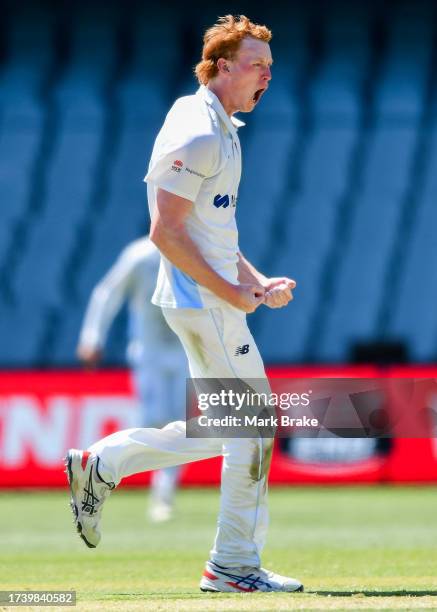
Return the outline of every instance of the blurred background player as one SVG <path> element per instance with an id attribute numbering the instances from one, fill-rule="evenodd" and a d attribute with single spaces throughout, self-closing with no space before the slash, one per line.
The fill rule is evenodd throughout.
<path id="1" fill-rule="evenodd" d="M 155 288 L 160 259 L 159 252 L 147 236 L 134 241 L 127 246 L 104 277 L 95 287 L 90 298 L 81 330 L 77 354 L 80 360 L 88 367 L 95 368 L 101 360 L 109 328 L 123 304 L 127 302 L 129 313 L 129 335 L 127 351 L 127 358 L 132 370 L 134 385 L 140 401 L 140 426 L 159 428 L 170 422 L 184 418 L 186 378 L 188 374 L 185 355 L 177 337 L 165 322 L 160 309 L 152 304 L 150 300 Z M 152 475 L 149 515 L 154 522 L 162 522 L 171 518 L 174 495 L 180 471 L 180 466 L 155 471 Z"/>

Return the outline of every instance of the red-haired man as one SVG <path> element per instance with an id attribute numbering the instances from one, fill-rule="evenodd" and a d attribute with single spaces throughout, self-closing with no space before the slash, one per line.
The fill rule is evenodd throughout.
<path id="1" fill-rule="evenodd" d="M 196 94 L 178 99 L 169 112 L 156 140 L 146 179 L 151 217 L 151 238 L 162 254 L 157 286 L 152 301 L 162 308 L 166 320 L 179 337 L 187 354 L 192 378 L 196 380 L 258 380 L 260 389 L 269 389 L 263 363 L 246 323 L 246 313 L 252 313 L 262 304 L 272 308 L 284 307 L 291 299 L 295 282 L 287 277 L 267 278 L 253 267 L 239 251 L 235 212 L 241 169 L 241 152 L 237 129 L 242 124 L 232 116 L 238 111 L 251 112 L 265 93 L 271 79 L 270 31 L 264 26 L 255 25 L 246 17 L 225 16 L 205 33 L 202 59 L 195 69 L 201 85 Z M 273 439 L 261 437 L 186 437 L 186 424 L 180 421 L 160 429 L 130 429 L 113 434 L 91 446 L 87 451 L 70 450 L 66 460 L 72 494 L 72 504 L 78 529 L 88 546 L 96 546 L 100 539 L 98 521 L 105 497 L 123 477 L 139 472 L 158 469 L 223 454 L 222 491 L 217 535 L 200 584 L 202 591 L 250 592 L 259 591 L 302 591 L 304 586 L 298 581 L 260 568 L 260 556 L 267 529 L 267 480 Z"/>

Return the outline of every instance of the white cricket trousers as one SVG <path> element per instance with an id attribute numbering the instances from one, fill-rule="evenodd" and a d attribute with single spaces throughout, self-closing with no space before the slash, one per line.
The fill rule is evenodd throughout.
<path id="1" fill-rule="evenodd" d="M 176 421 L 161 429 L 137 428 L 117 432 L 93 444 L 89 450 L 98 455 L 109 476 L 117 485 L 122 478 L 136 473 L 178 465 L 223 454 L 223 462 L 221 486 L 221 499 L 217 533 L 211 555 L 213 561 L 226 567 L 252 566 L 259 567 L 261 551 L 265 541 L 268 523 L 267 496 L 267 481 L 273 440 L 260 438 L 238 438 L 230 439 L 206 438 L 186 438 L 185 421 Z M 262 360 L 253 338 L 247 326 L 245 313 L 229 305 L 208 309 L 163 309 L 164 316 L 172 329 L 179 336 L 188 357 L 191 376 L 195 378 L 224 378 L 259 379 L 265 392 L 268 385 Z"/>
<path id="2" fill-rule="evenodd" d="M 147 351 L 143 351 L 143 357 L 132 364 L 133 380 L 137 395 L 140 400 L 141 412 L 141 419 L 136 425 L 145 428 L 161 428 L 169 423 L 185 418 L 186 390 L 186 382 L 188 374 L 187 360 L 184 351 L 175 336 L 173 346 L 159 345 L 147 347 Z M 151 508 L 157 504 L 172 505 L 180 476 L 181 466 L 175 466 L 155 471 L 152 475 L 150 490 L 151 494 Z M 157 308 L 151 304 L 150 308 Z"/>

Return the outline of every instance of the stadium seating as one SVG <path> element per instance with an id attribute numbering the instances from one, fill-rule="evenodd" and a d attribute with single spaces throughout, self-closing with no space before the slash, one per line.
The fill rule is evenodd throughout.
<path id="1" fill-rule="evenodd" d="M 22 15 L 14 12 L 7 23 L 7 60 L 0 74 L 0 158 L 2 162 L 0 168 L 0 192 L 1 212 L 0 237 L 0 268 L 4 267 L 7 254 L 14 249 L 14 233 L 18 222 L 31 212 L 38 196 L 35 192 L 36 185 L 32 182 L 35 178 L 35 170 L 40 159 L 44 124 L 44 86 L 51 67 L 51 35 L 52 20 L 49 16 L 44 20 L 44 15 L 34 7 L 29 7 L 29 11 Z M 35 19 L 39 25 L 34 27 Z"/>
<path id="2" fill-rule="evenodd" d="M 415 130 L 408 128 L 378 127 L 369 147 L 369 154 L 363 177 L 363 186 L 355 203 L 354 216 L 347 239 L 342 245 L 335 282 L 335 289 L 326 319 L 325 329 L 320 341 L 320 354 L 324 356 L 329 353 L 331 359 L 341 360 L 347 350 L 353 341 L 376 336 L 378 312 L 387 272 L 386 265 L 389 260 L 390 248 L 395 238 L 399 221 L 400 210 L 399 203 L 407 187 L 415 140 Z"/>
<path id="3" fill-rule="evenodd" d="M 404 243 L 404 265 L 398 292 L 394 296 L 390 311 L 389 331 L 391 335 L 404 339 L 410 348 L 412 359 L 417 362 L 425 362 L 431 359 L 436 360 L 437 328 L 437 314 L 433 304 L 433 296 L 437 296 L 437 281 L 435 273 L 435 263 L 437 255 L 437 243 L 434 230 L 437 220 L 436 199 L 437 185 L 435 169 L 437 162 L 437 133 L 435 128 L 429 136 L 430 141 L 426 163 L 426 179 L 423 188 L 418 192 L 413 218 L 415 218 L 414 229 L 411 233 L 409 241 Z"/>
<path id="4" fill-rule="evenodd" d="M 324 127 L 320 126 L 308 145 L 306 158 L 303 168 L 303 189 L 289 202 L 290 206 L 283 219 L 287 232 L 283 234 L 276 265 L 276 271 L 289 270 L 292 277 L 296 279 L 298 286 L 295 293 L 296 297 L 292 312 L 284 310 L 269 313 L 261 327 L 260 334 L 261 341 L 265 342 L 267 354 L 273 359 L 273 349 L 282 360 L 291 359 L 296 362 L 306 350 L 306 344 L 313 316 L 319 305 L 319 280 L 323 270 L 323 264 L 334 234 L 337 210 L 347 177 L 347 166 L 354 140 L 354 130 L 349 128 Z M 280 347 L 268 343 L 277 324 L 285 341 Z"/>

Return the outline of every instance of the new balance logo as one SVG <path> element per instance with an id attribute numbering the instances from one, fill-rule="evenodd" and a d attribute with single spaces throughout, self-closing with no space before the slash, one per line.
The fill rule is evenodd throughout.
<path id="1" fill-rule="evenodd" d="M 216 208 L 220 208 L 221 207 L 226 208 L 229 206 L 230 202 L 229 196 L 227 194 L 223 196 L 221 194 L 217 194 L 214 198 L 214 199 L 213 203 Z"/>
<path id="2" fill-rule="evenodd" d="M 235 355 L 236 356 L 240 355 L 244 355 L 248 353 L 249 351 L 249 344 L 245 344 L 236 348 Z"/>

